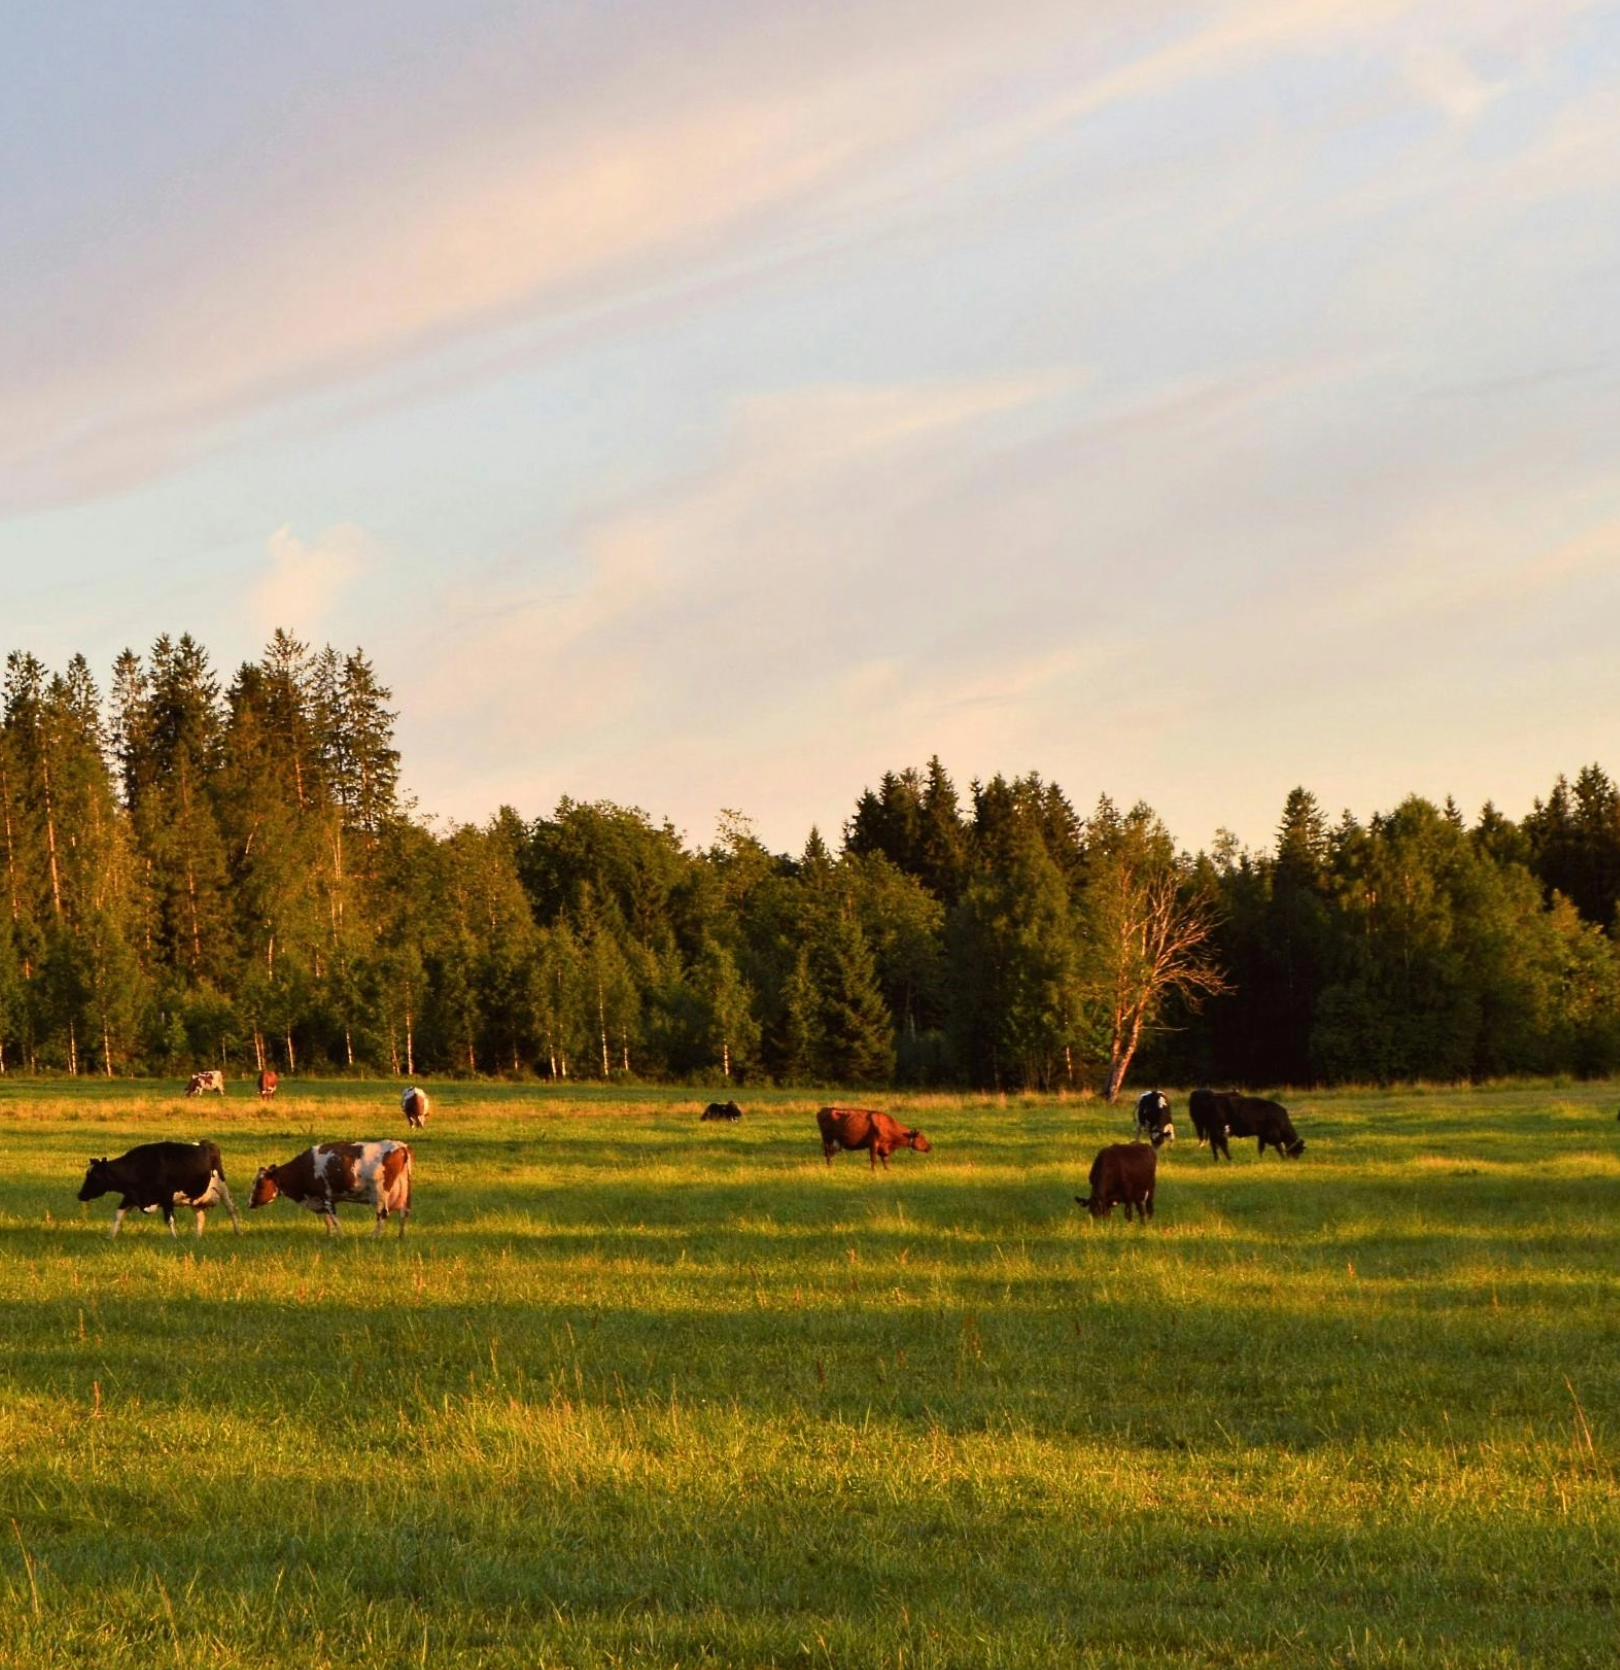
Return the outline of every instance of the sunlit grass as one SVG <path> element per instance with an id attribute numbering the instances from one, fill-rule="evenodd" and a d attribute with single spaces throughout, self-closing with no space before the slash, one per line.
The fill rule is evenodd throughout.
<path id="1" fill-rule="evenodd" d="M 1095 1148 L 1126 1133 L 1130 1113 L 1088 1100 L 884 1099 L 937 1145 L 871 1176 L 864 1154 L 823 1165 L 809 1092 L 748 1097 L 740 1126 L 699 1126 L 703 1093 L 585 1094 L 446 1085 L 417 1148 L 418 1205 L 405 1241 L 367 1239 L 360 1208 L 339 1243 L 286 1201 L 172 1242 L 152 1217 L 108 1240 L 112 1203 L 74 1199 L 87 1159 L 165 1135 L 218 1139 L 241 1207 L 256 1166 L 328 1137 L 406 1135 L 392 1085 L 292 1086 L 263 1108 L 236 1084 L 223 1103 L 118 1087 L 9 1083 L 0 1096 L 0 1664 L 21 1666 L 226 1665 L 1609 1665 L 1616 1659 L 1620 1140 L 1613 1086 L 1291 1097 L 1307 1156 L 1216 1165 L 1188 1140 L 1164 1154 L 1153 1225 L 1091 1224 L 1071 1203 Z"/>

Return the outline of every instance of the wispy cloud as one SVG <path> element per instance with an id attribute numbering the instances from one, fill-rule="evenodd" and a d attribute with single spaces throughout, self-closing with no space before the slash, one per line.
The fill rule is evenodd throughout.
<path id="1" fill-rule="evenodd" d="M 309 638 L 320 633 L 348 588 L 362 575 L 372 558 L 371 543 L 363 530 L 350 524 L 328 528 L 311 541 L 298 537 L 289 526 L 278 528 L 265 542 L 267 565 L 250 592 L 255 627 L 264 635 L 278 627 L 287 627 Z"/>

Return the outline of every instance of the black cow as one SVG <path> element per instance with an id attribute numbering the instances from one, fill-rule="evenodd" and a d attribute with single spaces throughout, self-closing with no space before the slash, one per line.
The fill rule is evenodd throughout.
<path id="1" fill-rule="evenodd" d="M 1155 1149 L 1175 1142 L 1175 1133 L 1169 1101 L 1160 1091 L 1154 1090 L 1144 1093 L 1139 1099 L 1136 1106 L 1135 1129 L 1137 1140 L 1149 1140 Z"/>
<path id="2" fill-rule="evenodd" d="M 91 1159 L 78 1199 L 87 1203 L 111 1192 L 122 1196 L 113 1219 L 112 1236 L 117 1237 L 125 1213 L 132 1208 L 145 1212 L 161 1210 L 170 1235 L 175 1237 L 174 1208 L 186 1204 L 196 1213 L 196 1234 L 203 1235 L 205 1210 L 223 1201 L 239 1234 L 240 1220 L 226 1184 L 220 1151 L 216 1143 L 206 1140 L 197 1144 L 161 1142 L 137 1146 L 116 1159 Z"/>
<path id="3" fill-rule="evenodd" d="M 742 1109 L 733 1100 L 724 1104 L 710 1103 L 700 1117 L 700 1122 L 713 1122 L 720 1121 L 735 1122 L 743 1117 Z"/>
<path id="4" fill-rule="evenodd" d="M 1233 1092 L 1215 1092 L 1200 1088 L 1189 1097 L 1189 1112 L 1201 1142 L 1208 1140 L 1214 1160 L 1224 1154 L 1230 1162 L 1229 1135 L 1257 1137 L 1260 1156 L 1269 1145 L 1288 1158 L 1298 1158 L 1306 1145 L 1299 1137 L 1284 1106 L 1274 1101 Z"/>
<path id="5" fill-rule="evenodd" d="M 1093 1162 L 1089 1177 L 1091 1192 L 1089 1197 L 1075 1196 L 1076 1203 L 1087 1208 L 1094 1219 L 1110 1215 L 1114 1204 L 1124 1204 L 1127 1222 L 1132 1217 L 1133 1206 L 1142 1222 L 1152 1215 L 1156 1178 L 1156 1154 L 1152 1148 L 1136 1143 L 1110 1145 L 1099 1152 Z"/>

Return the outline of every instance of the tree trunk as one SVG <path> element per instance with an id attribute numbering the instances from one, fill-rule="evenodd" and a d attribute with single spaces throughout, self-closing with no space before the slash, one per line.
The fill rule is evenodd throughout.
<path id="1" fill-rule="evenodd" d="M 411 1011 L 408 1006 L 405 1011 L 405 1017 L 406 1067 L 407 1075 L 415 1078 L 413 1019 Z"/>
<path id="2" fill-rule="evenodd" d="M 293 1038 L 289 1030 L 285 1035 L 285 1041 L 288 1075 L 292 1076 L 296 1070 Z"/>
<path id="3" fill-rule="evenodd" d="M 78 1070 L 76 1038 L 76 1033 L 73 1021 L 69 1019 L 69 1038 L 68 1069 L 71 1076 L 77 1076 Z"/>

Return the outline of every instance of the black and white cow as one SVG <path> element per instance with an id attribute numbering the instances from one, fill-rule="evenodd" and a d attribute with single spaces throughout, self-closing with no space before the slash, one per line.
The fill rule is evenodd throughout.
<path id="1" fill-rule="evenodd" d="M 1137 1140 L 1149 1140 L 1155 1149 L 1175 1142 L 1175 1133 L 1169 1100 L 1160 1092 L 1154 1090 L 1143 1093 L 1136 1104 L 1135 1131 Z"/>
<path id="2" fill-rule="evenodd" d="M 241 1229 L 240 1219 L 225 1180 L 221 1155 L 216 1143 L 206 1140 L 196 1144 L 161 1142 L 137 1146 L 116 1159 L 91 1159 L 78 1199 L 84 1203 L 114 1192 L 122 1197 L 113 1219 L 112 1236 L 117 1237 L 125 1213 L 132 1208 L 145 1212 L 161 1210 L 170 1235 L 175 1237 L 174 1208 L 184 1204 L 196 1213 L 196 1235 L 203 1235 L 205 1212 L 223 1201 L 239 1234 Z"/>

